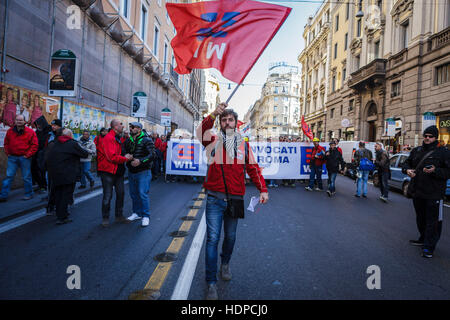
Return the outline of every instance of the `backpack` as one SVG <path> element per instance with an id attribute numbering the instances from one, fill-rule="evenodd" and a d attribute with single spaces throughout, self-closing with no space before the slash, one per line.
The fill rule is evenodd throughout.
<path id="1" fill-rule="evenodd" d="M 373 171 L 375 168 L 375 166 L 371 160 L 370 160 L 366 157 L 364 157 L 364 153 L 361 153 L 361 151 L 359 151 L 362 158 L 361 158 L 358 170 L 363 171 Z"/>

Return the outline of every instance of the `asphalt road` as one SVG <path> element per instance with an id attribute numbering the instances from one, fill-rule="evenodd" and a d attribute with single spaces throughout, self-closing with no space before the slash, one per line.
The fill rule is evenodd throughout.
<path id="1" fill-rule="evenodd" d="M 408 244 L 408 240 L 417 238 L 414 212 L 411 201 L 396 192 L 390 192 L 390 202 L 386 204 L 378 200 L 379 190 L 369 186 L 369 199 L 354 198 L 355 184 L 349 178 L 337 177 L 337 195 L 331 199 L 323 192 L 307 192 L 302 183 L 297 183 L 297 188 L 284 188 L 270 189 L 270 203 L 260 207 L 257 213 L 246 212 L 246 218 L 239 222 L 235 249 L 231 262 L 233 280 L 227 283 L 218 280 L 219 298 L 228 300 L 291 299 L 448 299 L 450 286 L 450 244 L 448 216 L 450 210 L 445 207 L 443 233 L 433 259 L 422 259 L 419 249 Z M 127 299 L 130 294 L 144 287 L 158 264 L 153 257 L 165 251 L 173 239 L 168 233 L 178 230 L 193 201 L 201 188 L 200 184 L 156 182 L 151 186 L 151 200 L 152 216 L 149 228 L 141 228 L 139 221 L 129 225 L 113 224 L 107 229 L 101 228 L 101 195 L 75 205 L 73 211 L 74 223 L 56 227 L 53 217 L 45 217 L 12 230 L 0 234 L 0 299 Z M 160 299 L 170 299 L 195 233 L 200 223 L 201 209 L 160 291 Z M 204 244 L 199 257 L 188 299 L 201 300 L 204 296 Z M 69 290 L 65 284 L 69 276 L 66 272 L 69 265 L 78 265 L 81 271 L 81 290 Z M 365 271 L 372 265 L 379 266 L 381 289 L 368 290 L 366 283 L 370 275 Z M 247 186 L 247 201 L 259 192 L 252 186 Z M 126 194 L 125 213 L 131 213 L 131 204 Z"/>

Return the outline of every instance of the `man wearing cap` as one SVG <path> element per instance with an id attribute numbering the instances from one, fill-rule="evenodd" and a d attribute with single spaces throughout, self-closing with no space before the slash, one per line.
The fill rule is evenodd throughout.
<path id="1" fill-rule="evenodd" d="M 156 156 L 153 140 L 142 131 L 143 127 L 141 123 L 138 122 L 134 122 L 129 124 L 130 132 L 130 137 L 125 141 L 124 145 L 125 153 L 133 155 L 133 160 L 127 163 L 129 183 L 130 195 L 132 199 L 133 214 L 127 220 L 132 221 L 142 219 L 142 227 L 145 227 L 149 225 L 150 212 L 149 207 L 149 199 L 148 195 L 152 176 L 151 170 L 153 162 Z"/>
<path id="2" fill-rule="evenodd" d="M 436 246 L 441 234 L 442 224 L 443 199 L 445 195 L 446 186 L 446 182 L 450 177 L 450 152 L 447 148 L 438 146 L 438 140 L 439 132 L 436 126 L 431 126 L 426 128 L 423 134 L 424 139 L 422 146 L 414 148 L 402 166 L 402 172 L 407 174 L 411 178 L 409 192 L 412 197 L 414 206 L 416 213 L 416 221 L 418 229 L 420 235 L 418 240 L 410 240 L 411 245 L 422 247 L 422 256 L 426 258 L 432 258 Z"/>
<path id="3" fill-rule="evenodd" d="M 342 156 L 341 152 L 337 148 L 335 140 L 329 143 L 330 149 L 325 153 L 326 159 L 326 166 L 328 174 L 328 188 L 327 193 L 329 197 L 331 197 L 336 194 L 335 183 L 338 171 L 339 172 L 343 173 L 345 168 L 345 163 Z"/>
<path id="4" fill-rule="evenodd" d="M 309 185 L 305 189 L 309 191 L 313 191 L 315 181 L 317 178 L 318 186 L 314 189 L 317 191 L 323 191 L 322 176 L 323 165 L 325 162 L 325 148 L 319 145 L 320 140 L 318 138 L 314 138 L 313 141 L 314 147 L 311 155 L 310 164 L 310 174 Z"/>

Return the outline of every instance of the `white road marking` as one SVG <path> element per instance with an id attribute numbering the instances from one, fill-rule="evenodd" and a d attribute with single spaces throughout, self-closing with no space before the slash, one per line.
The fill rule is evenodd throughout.
<path id="1" fill-rule="evenodd" d="M 196 268 L 206 232 L 206 224 L 205 211 L 204 211 L 192 243 L 187 256 L 180 274 L 177 281 L 175 288 L 171 297 L 171 300 L 187 300 Z"/>
<path id="2" fill-rule="evenodd" d="M 24 215 L 18 218 L 8 221 L 0 225 L 0 234 L 16 228 L 46 216 L 46 209 L 40 209 L 33 212 Z M 101 188 L 97 190 L 78 198 L 75 198 L 74 205 L 88 200 L 99 195 L 103 193 L 103 189 Z"/>

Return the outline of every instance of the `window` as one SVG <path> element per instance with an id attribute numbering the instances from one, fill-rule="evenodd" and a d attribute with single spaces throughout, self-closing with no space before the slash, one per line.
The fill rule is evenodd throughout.
<path id="1" fill-rule="evenodd" d="M 121 0 L 120 3 L 120 13 L 125 17 L 128 19 L 129 18 L 130 8 L 130 0 Z"/>
<path id="2" fill-rule="evenodd" d="M 379 8 L 381 13 L 382 9 L 382 0 L 377 0 L 377 5 Z"/>
<path id="3" fill-rule="evenodd" d="M 401 25 L 401 45 L 400 50 L 404 49 L 408 47 L 409 37 L 409 21 L 407 21 Z"/>
<path id="4" fill-rule="evenodd" d="M 339 44 L 335 43 L 334 48 L 334 59 L 338 58 L 337 57 L 337 53 L 338 45 Z"/>
<path id="5" fill-rule="evenodd" d="M 360 57 L 359 55 L 355 57 L 355 64 L 356 70 L 359 70 L 360 66 Z"/>
<path id="6" fill-rule="evenodd" d="M 288 112 L 288 106 L 285 106 L 284 109 L 284 113 L 287 114 Z"/>
<path id="7" fill-rule="evenodd" d="M 343 68 L 342 81 L 342 86 L 346 78 L 346 68 Z"/>
<path id="8" fill-rule="evenodd" d="M 273 127 L 272 130 L 274 132 L 278 131 L 277 130 L 277 127 Z"/>
<path id="9" fill-rule="evenodd" d="M 339 27 L 339 15 L 336 15 L 335 24 L 335 31 L 338 31 Z"/>
<path id="10" fill-rule="evenodd" d="M 361 19 L 358 19 L 357 22 L 357 37 L 360 37 L 361 35 Z"/>
<path id="11" fill-rule="evenodd" d="M 147 12 L 148 14 L 147 8 L 143 5 L 142 4 L 141 11 L 141 22 L 140 26 L 141 28 L 140 33 L 141 39 L 144 41 L 142 42 L 146 42 L 146 38 L 147 22 Z"/>
<path id="12" fill-rule="evenodd" d="M 392 88 L 391 97 L 395 97 L 400 95 L 400 87 L 401 81 L 397 81 L 392 83 Z"/>
<path id="13" fill-rule="evenodd" d="M 330 118 L 331 120 L 334 116 L 334 108 L 330 110 Z"/>
<path id="14" fill-rule="evenodd" d="M 374 58 L 377 59 L 379 58 L 380 42 L 379 40 L 375 42 L 374 45 Z"/>
<path id="15" fill-rule="evenodd" d="M 336 75 L 333 75 L 332 80 L 332 91 L 333 93 L 336 89 Z"/>
<path id="16" fill-rule="evenodd" d="M 288 120 L 288 118 L 286 117 L 284 117 L 284 123 L 287 124 Z"/>
<path id="17" fill-rule="evenodd" d="M 341 105 L 340 108 L 340 114 L 342 117 L 343 113 L 343 105 Z"/>
<path id="18" fill-rule="evenodd" d="M 442 65 L 435 68 L 435 75 L 436 73 L 435 80 L 435 85 L 439 85 L 450 81 L 450 63 L 449 63 Z"/>
<path id="19" fill-rule="evenodd" d="M 168 55 L 168 44 L 165 40 L 164 47 L 164 55 L 163 59 L 164 63 L 164 67 L 165 71 L 167 71 L 166 68 L 167 61 Z"/>
<path id="20" fill-rule="evenodd" d="M 273 116 L 273 123 L 277 123 L 277 117 L 275 116 Z"/>
<path id="21" fill-rule="evenodd" d="M 394 167 L 394 168 L 396 167 L 396 163 L 398 159 L 398 156 L 393 156 L 390 160 L 390 167 Z"/>
<path id="22" fill-rule="evenodd" d="M 159 35 L 160 31 L 159 27 L 155 22 L 154 30 L 154 34 L 153 51 L 154 55 L 158 58 L 159 40 Z"/>
<path id="23" fill-rule="evenodd" d="M 274 101 L 278 101 L 278 97 L 274 97 Z"/>
<path id="24" fill-rule="evenodd" d="M 274 111 L 277 111 L 277 106 L 275 105 L 274 107 Z"/>
<path id="25" fill-rule="evenodd" d="M 403 155 L 399 157 L 401 158 L 400 159 L 398 163 L 398 167 L 401 168 L 402 168 L 404 163 L 408 157 L 408 156 Z"/>
<path id="26" fill-rule="evenodd" d="M 350 2 L 347 2 L 346 5 L 346 21 L 348 20 L 350 11 Z"/>
<path id="27" fill-rule="evenodd" d="M 349 109 L 347 110 L 352 111 L 353 109 L 354 99 L 351 99 L 349 102 Z"/>
<path id="28" fill-rule="evenodd" d="M 348 33 L 345 34 L 344 46 L 344 50 L 347 50 L 348 46 Z"/>

